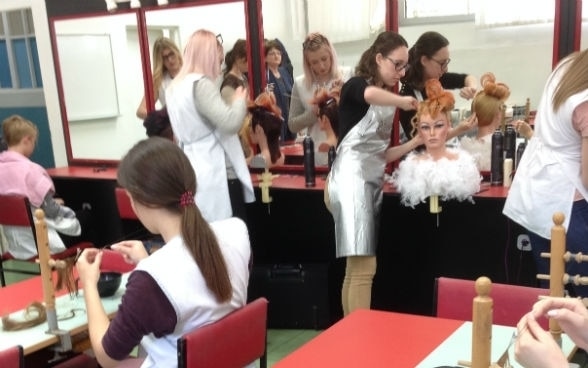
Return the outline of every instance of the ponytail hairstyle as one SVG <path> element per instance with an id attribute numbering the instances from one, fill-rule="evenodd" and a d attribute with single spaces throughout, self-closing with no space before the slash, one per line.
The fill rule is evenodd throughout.
<path id="1" fill-rule="evenodd" d="M 172 213 L 181 215 L 182 219 L 181 228 L 181 235 L 186 246 L 201 272 L 208 288 L 220 303 L 230 301 L 232 294 L 232 288 L 227 267 L 215 234 L 205 220 L 194 202 L 194 195 L 196 191 L 196 177 L 192 166 L 183 151 L 174 143 L 164 138 L 158 137 L 152 137 L 136 143 L 123 158 L 119 166 L 117 179 L 120 186 L 126 189 L 134 201 L 150 208 L 163 208 Z"/>
<path id="2" fill-rule="evenodd" d="M 250 102 L 248 106 L 248 110 L 251 114 L 251 128 L 253 132 L 258 125 L 260 124 L 266 136 L 272 164 L 275 164 L 277 160 L 281 157 L 281 152 L 279 143 L 283 122 L 280 108 L 277 105 L 275 95 L 271 92 L 262 92 L 256 99 L 254 102 Z"/>
<path id="3" fill-rule="evenodd" d="M 425 88 L 427 99 L 419 103 L 416 114 L 411 121 L 413 128 L 412 133 L 413 137 L 417 131 L 417 127 L 422 115 L 430 115 L 431 117 L 435 117 L 441 113 L 445 114 L 448 122 L 451 122 L 451 111 L 453 110 L 455 103 L 455 99 L 453 95 L 450 91 L 444 90 L 439 80 L 437 79 L 430 79 L 425 82 Z"/>
<path id="4" fill-rule="evenodd" d="M 504 103 L 510 95 L 510 89 L 506 84 L 496 82 L 496 79 L 493 73 L 488 72 L 483 74 L 480 80 L 481 82 L 482 90 L 477 93 L 472 102 L 472 112 L 475 113 L 478 120 L 478 125 L 482 127 L 490 125 L 494 120 L 497 114 L 504 110 Z"/>

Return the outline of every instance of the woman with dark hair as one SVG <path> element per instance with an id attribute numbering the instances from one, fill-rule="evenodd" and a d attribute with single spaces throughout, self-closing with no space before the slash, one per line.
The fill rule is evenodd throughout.
<path id="1" fill-rule="evenodd" d="M 339 141 L 336 158 L 327 179 L 326 185 L 325 201 L 333 216 L 335 223 L 336 257 L 346 257 L 346 270 L 342 288 L 342 305 L 345 316 L 357 308 L 371 308 L 371 288 L 376 269 L 376 249 L 386 161 L 386 152 L 389 145 L 394 113 L 398 107 L 407 110 L 415 109 L 418 103 L 414 97 L 397 95 L 391 91 L 404 74 L 408 64 L 408 45 L 405 39 L 397 33 L 389 31 L 379 34 L 373 44 L 362 55 L 356 69 L 356 75 L 344 84 L 341 90 L 339 113 Z"/>
<path id="2" fill-rule="evenodd" d="M 246 41 L 243 39 L 238 39 L 231 50 L 224 56 L 225 66 L 225 70 L 223 74 L 223 80 L 220 87 L 221 94 L 224 100 L 230 103 L 230 102 L 235 91 L 238 87 L 248 88 L 247 73 L 248 72 L 247 49 Z"/>
<path id="3" fill-rule="evenodd" d="M 418 101 L 422 101 L 426 99 L 425 82 L 430 78 L 439 79 L 443 88 L 448 90 L 459 89 L 461 98 L 469 99 L 473 98 L 477 89 L 477 82 L 475 77 L 467 74 L 461 74 L 448 72 L 448 66 L 451 60 L 449 54 L 449 41 L 444 36 L 437 32 L 431 31 L 422 34 L 413 46 L 409 49 L 409 67 L 401 80 L 402 86 L 400 90 L 400 95 L 405 96 L 414 96 Z M 401 111 L 399 116 L 401 125 L 404 133 L 407 139 L 412 138 L 412 132 L 411 121 L 414 115 L 414 111 Z M 464 127 L 464 131 L 469 127 Z"/>
<path id="4" fill-rule="evenodd" d="M 126 190 L 137 217 L 151 233 L 161 234 L 167 244 L 149 256 L 140 241 L 125 241 L 112 245 L 112 249 L 122 254 L 127 261 L 137 265 L 128 278 L 124 296 L 115 317 L 111 322 L 103 309 L 97 287 L 103 253 L 98 249 L 85 249 L 76 264 L 83 287 L 92 348 L 101 367 L 112 367 L 125 360 L 136 346 L 140 345 L 147 354 L 145 358 L 130 359 L 138 366 L 177 367 L 177 340 L 185 333 L 218 320 L 246 303 L 249 272 L 250 244 L 246 225 L 239 218 L 231 218 L 209 224 L 203 217 L 194 201 L 194 194 L 197 189 L 195 175 L 189 160 L 178 146 L 163 138 L 155 137 L 138 142 L 123 158 L 118 169 L 118 183 Z"/>
<path id="5" fill-rule="evenodd" d="M 286 67 L 282 66 L 283 58 L 283 54 L 281 50 L 281 44 L 276 40 L 270 40 L 265 42 L 265 57 L 267 85 L 270 91 L 274 93 L 278 105 L 282 113 L 282 117 L 284 121 L 280 138 L 282 143 L 295 140 L 296 136 L 288 127 L 288 120 L 291 94 L 292 92 L 293 80 Z"/>

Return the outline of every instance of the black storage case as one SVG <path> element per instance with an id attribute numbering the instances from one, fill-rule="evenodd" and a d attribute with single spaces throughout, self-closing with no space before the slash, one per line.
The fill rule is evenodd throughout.
<path id="1" fill-rule="evenodd" d="M 256 265 L 251 271 L 248 294 L 249 301 L 262 296 L 268 299 L 268 328 L 313 329 L 324 329 L 330 325 L 329 313 L 328 268 L 328 263 L 314 263 L 310 264 L 290 264 Z"/>

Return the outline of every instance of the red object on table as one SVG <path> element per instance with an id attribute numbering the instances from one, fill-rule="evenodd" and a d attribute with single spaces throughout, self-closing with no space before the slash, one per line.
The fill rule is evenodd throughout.
<path id="1" fill-rule="evenodd" d="M 275 368 L 324 367 L 414 367 L 425 358 L 460 326 L 465 322 L 461 321 L 423 316 L 372 310 L 356 310 L 286 357 L 274 365 Z"/>

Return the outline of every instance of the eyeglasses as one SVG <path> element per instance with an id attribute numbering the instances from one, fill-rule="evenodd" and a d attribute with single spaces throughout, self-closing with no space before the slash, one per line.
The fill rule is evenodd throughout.
<path id="1" fill-rule="evenodd" d="M 163 61 L 168 61 L 172 60 L 176 58 L 176 54 L 172 51 L 167 53 L 162 54 L 162 57 Z"/>
<path id="2" fill-rule="evenodd" d="M 223 45 L 223 40 L 222 33 L 221 35 L 220 33 L 216 35 L 217 42 L 221 45 Z"/>
<path id="3" fill-rule="evenodd" d="M 280 56 L 283 54 L 279 51 L 271 51 L 266 55 L 271 56 Z"/>
<path id="4" fill-rule="evenodd" d="M 433 58 L 430 59 L 434 61 L 442 68 L 446 68 L 451 61 L 449 58 L 443 61 L 440 61 Z"/>
<path id="5" fill-rule="evenodd" d="M 401 61 L 394 60 L 387 56 L 383 56 L 393 64 L 396 71 L 399 72 L 408 70 L 410 68 L 410 64 L 406 63 L 404 63 Z"/>

